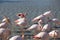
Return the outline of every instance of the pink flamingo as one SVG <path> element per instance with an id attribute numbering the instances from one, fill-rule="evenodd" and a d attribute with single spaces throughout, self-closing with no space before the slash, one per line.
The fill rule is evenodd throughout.
<path id="1" fill-rule="evenodd" d="M 24 36 L 24 31 L 26 31 L 22 28 L 24 27 L 28 26 L 27 25 L 26 13 L 25 14 L 21 13 L 18 14 L 19 19 L 18 19 L 13 22 L 17 23 L 15 24 L 21 27 L 20 31 L 21 29 L 22 32 L 23 37 Z M 23 39 L 24 39 L 25 38 L 23 38 Z"/>
<path id="2" fill-rule="evenodd" d="M 31 31 L 29 30 L 34 30 L 34 36 L 36 34 L 42 30 L 42 25 L 38 24 L 34 24 L 27 29 L 28 30 Z"/>
<path id="3" fill-rule="evenodd" d="M 32 37 L 36 40 L 42 39 L 40 40 L 49 40 L 49 36 L 48 33 L 44 32 L 41 32 L 36 35 Z"/>
<path id="4" fill-rule="evenodd" d="M 52 13 L 50 12 L 52 11 L 48 11 L 43 14 L 45 17 L 53 17 Z"/>
<path id="5" fill-rule="evenodd" d="M 40 31 L 42 29 L 42 25 L 36 24 L 34 24 L 27 29 L 28 30 L 35 30 L 33 29 L 38 30 Z"/>
<path id="6" fill-rule="evenodd" d="M 51 30 L 53 31 L 49 32 L 49 36 L 53 38 L 60 38 L 60 31 L 58 30 Z"/>
<path id="7" fill-rule="evenodd" d="M 55 18 L 53 18 L 52 21 L 53 22 L 59 25 L 60 25 L 60 23 L 59 19 Z"/>
<path id="8" fill-rule="evenodd" d="M 41 19 L 42 20 L 46 18 L 47 21 L 49 17 L 51 20 L 53 17 L 53 16 L 51 12 L 52 11 L 49 11 L 45 12 L 45 13 L 38 16 L 34 18 L 33 18 L 32 22 L 36 22 L 40 20 Z"/>
<path id="9" fill-rule="evenodd" d="M 27 30 L 31 30 L 36 28 L 37 26 L 38 28 L 38 24 L 33 24 L 32 26 L 27 29 Z"/>
<path id="10" fill-rule="evenodd" d="M 44 17 L 42 14 L 32 19 L 32 22 L 37 22 Z"/>
<path id="11" fill-rule="evenodd" d="M 41 31 L 42 29 L 42 20 L 39 20 L 38 23 L 36 23 L 32 25 L 28 28 L 26 29 L 30 31 L 31 30 L 35 30 L 34 34 L 35 34 Z"/>

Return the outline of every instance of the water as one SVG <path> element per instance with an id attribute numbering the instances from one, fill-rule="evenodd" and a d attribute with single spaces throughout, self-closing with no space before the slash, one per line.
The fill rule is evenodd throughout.
<path id="1" fill-rule="evenodd" d="M 0 1 L 0 20 L 2 20 L 2 17 L 5 15 L 7 15 L 11 20 L 13 24 L 13 21 L 17 18 L 16 14 L 22 12 L 26 12 L 28 14 L 27 17 L 29 21 L 30 26 L 32 24 L 31 19 L 32 19 L 40 14 L 44 13 L 46 11 L 50 10 L 57 15 L 54 16 L 57 17 L 60 19 L 59 15 L 60 17 L 60 0 L 22 0 L 20 1 Z M 14 29 L 15 30 L 17 30 L 17 28 L 14 24 L 13 26 L 15 26 Z M 16 35 L 15 33 L 14 35 Z M 11 25 L 11 27 L 12 27 L 12 26 Z"/>

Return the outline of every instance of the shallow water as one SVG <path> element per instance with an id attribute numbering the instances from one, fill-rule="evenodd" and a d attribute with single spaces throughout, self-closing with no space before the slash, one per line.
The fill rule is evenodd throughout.
<path id="1" fill-rule="evenodd" d="M 60 0 L 25 0 L 27 1 L 23 0 L 21 1 L 16 1 L 18 2 L 14 1 L 0 1 L 0 21 L 1 21 L 3 16 L 6 15 L 11 19 L 12 23 L 13 23 L 14 20 L 18 18 L 17 17 L 16 14 L 21 12 L 25 12 L 29 15 L 27 15 L 28 21 L 30 25 L 32 24 L 31 19 L 32 19 L 37 16 L 45 12 L 46 11 L 50 10 L 56 15 L 54 16 L 60 19 Z M 9 27 L 13 28 L 13 31 L 14 31 L 18 30 L 16 26 L 14 24 Z M 13 35 L 15 35 L 18 34 L 13 32 Z M 31 38 L 30 40 L 32 40 Z"/>

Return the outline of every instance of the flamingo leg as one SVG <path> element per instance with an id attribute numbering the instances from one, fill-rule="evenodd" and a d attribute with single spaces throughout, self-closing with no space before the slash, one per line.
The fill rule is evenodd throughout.
<path id="1" fill-rule="evenodd" d="M 21 33 L 22 37 L 21 35 L 22 39 L 23 40 L 24 40 L 24 29 L 22 28 L 20 29 Z"/>

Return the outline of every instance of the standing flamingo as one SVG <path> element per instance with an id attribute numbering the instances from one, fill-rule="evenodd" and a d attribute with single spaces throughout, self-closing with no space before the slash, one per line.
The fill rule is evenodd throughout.
<path id="1" fill-rule="evenodd" d="M 15 20 L 15 24 L 21 27 L 20 30 L 22 31 L 22 35 L 24 35 L 24 31 L 26 30 L 22 29 L 27 26 L 27 23 L 26 14 L 20 13 L 18 15 L 19 19 Z"/>
<path id="2" fill-rule="evenodd" d="M 23 13 L 19 13 L 21 14 L 18 14 L 19 19 L 15 20 L 16 25 L 21 26 L 26 26 L 27 25 L 27 21 L 26 17 Z"/>

